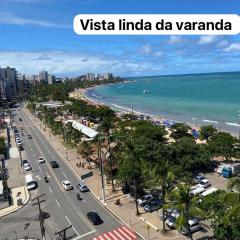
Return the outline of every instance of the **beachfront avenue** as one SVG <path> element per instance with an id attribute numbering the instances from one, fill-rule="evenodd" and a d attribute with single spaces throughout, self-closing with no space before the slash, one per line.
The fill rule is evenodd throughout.
<path id="1" fill-rule="evenodd" d="M 34 204 L 36 197 L 40 196 L 41 207 L 42 211 L 50 214 L 50 216 L 44 220 L 45 235 L 46 239 L 54 239 L 57 237 L 56 233 L 70 226 L 73 226 L 65 232 L 70 239 L 90 239 L 104 232 L 107 232 L 122 225 L 117 219 L 100 204 L 90 192 L 85 192 L 81 193 L 82 200 L 80 201 L 76 198 L 78 190 L 75 186 L 79 183 L 79 179 L 69 167 L 57 150 L 49 143 L 50 140 L 46 138 L 39 126 L 32 116 L 27 112 L 21 109 L 17 109 L 13 111 L 14 119 L 14 124 L 21 132 L 24 149 L 22 153 L 23 159 L 27 159 L 31 166 L 32 170 L 27 172 L 23 170 L 23 174 L 25 175 L 30 173 L 37 182 L 37 189 L 30 191 L 30 199 L 27 205 L 18 211 L 0 219 L 1 228 L 0 232 L 2 237 L 10 239 L 15 239 L 15 231 L 18 237 L 22 238 L 27 235 L 30 238 L 42 239 L 38 218 L 38 206 Z M 95 210 L 102 218 L 104 223 L 98 226 L 92 225 L 86 217 L 87 212 Z M 69 180 L 75 188 L 66 192 L 60 182 L 64 180 Z M 52 168 L 50 163 L 53 159 L 58 162 L 59 168 Z M 38 163 L 40 155 L 45 159 L 45 163 Z M 43 179 L 46 177 L 48 178 L 48 183 Z M 28 139 L 28 135 L 33 138 Z"/>

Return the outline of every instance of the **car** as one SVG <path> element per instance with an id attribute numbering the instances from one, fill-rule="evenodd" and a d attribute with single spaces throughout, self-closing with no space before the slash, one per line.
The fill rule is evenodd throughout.
<path id="1" fill-rule="evenodd" d="M 201 224 L 200 224 L 198 220 L 194 219 L 192 219 L 188 221 L 190 228 L 191 233 L 202 230 L 203 228 Z M 188 230 L 187 226 L 183 226 L 180 231 L 183 235 L 187 235 L 189 234 L 189 230 Z"/>
<path id="2" fill-rule="evenodd" d="M 19 121 L 22 121 L 22 118 L 19 118 Z"/>
<path id="3" fill-rule="evenodd" d="M 42 157 L 39 157 L 38 162 L 40 163 L 44 163 L 45 161 L 46 160 Z"/>
<path id="4" fill-rule="evenodd" d="M 73 189 L 73 187 L 71 183 L 67 180 L 63 180 L 65 181 L 62 181 L 62 185 L 65 190 L 69 190 Z"/>
<path id="5" fill-rule="evenodd" d="M 145 195 L 141 198 L 137 199 L 137 201 L 138 205 L 143 206 L 148 203 L 152 201 L 154 198 L 151 194 L 146 194 L 148 195 Z"/>
<path id="6" fill-rule="evenodd" d="M 26 137 L 29 139 L 32 139 L 32 136 L 30 134 Z"/>
<path id="7" fill-rule="evenodd" d="M 87 213 L 87 217 L 93 224 L 94 225 L 98 225 L 103 223 L 103 221 L 100 217 L 96 212 L 89 212 Z"/>
<path id="8" fill-rule="evenodd" d="M 176 221 L 177 219 L 180 215 L 178 211 L 176 210 L 175 210 L 171 212 L 166 221 L 166 225 L 171 229 L 175 229 L 176 227 Z"/>
<path id="9" fill-rule="evenodd" d="M 157 210 L 161 208 L 162 206 L 162 201 L 159 199 L 153 199 L 152 201 L 144 206 L 144 210 L 147 212 L 152 212 Z"/>
<path id="10" fill-rule="evenodd" d="M 51 161 L 50 164 L 52 168 L 58 168 L 59 166 L 57 162 L 55 161 Z"/>
<path id="11" fill-rule="evenodd" d="M 30 171 L 32 169 L 31 166 L 27 160 L 23 160 L 22 162 L 24 170 L 26 171 Z"/>
<path id="12" fill-rule="evenodd" d="M 163 218 L 163 210 L 160 214 L 160 216 L 159 216 L 161 221 L 165 220 L 166 221 L 168 217 L 171 213 L 171 212 L 175 210 L 171 208 L 169 208 L 165 210 L 165 214 Z"/>
<path id="13" fill-rule="evenodd" d="M 77 184 L 77 188 L 82 192 L 86 192 L 89 191 L 89 190 L 86 184 L 82 182 L 80 182 Z"/>
<path id="14" fill-rule="evenodd" d="M 198 176 L 194 177 L 194 182 L 196 183 L 200 183 L 204 178 L 205 180 L 205 177 L 201 175 L 196 175 Z"/>
<path id="15" fill-rule="evenodd" d="M 205 188 L 201 186 L 197 186 L 196 188 L 192 189 L 191 190 L 191 194 L 193 195 L 197 195 L 203 193 L 206 189 Z"/>
<path id="16" fill-rule="evenodd" d="M 207 188 L 211 186 L 211 184 L 208 179 L 204 179 L 200 181 L 198 185 L 200 187 Z"/>

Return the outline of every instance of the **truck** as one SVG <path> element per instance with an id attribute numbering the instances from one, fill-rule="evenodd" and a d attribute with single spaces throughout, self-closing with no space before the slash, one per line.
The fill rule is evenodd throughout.
<path id="1" fill-rule="evenodd" d="M 224 165 L 222 169 L 222 172 L 221 173 L 223 177 L 228 178 L 229 178 L 236 175 L 240 173 L 240 163 L 233 163 L 235 164 Z"/>

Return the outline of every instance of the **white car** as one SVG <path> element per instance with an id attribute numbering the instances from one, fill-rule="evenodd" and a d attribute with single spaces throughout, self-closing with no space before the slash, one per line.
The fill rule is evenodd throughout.
<path id="1" fill-rule="evenodd" d="M 222 165 L 218 167 L 216 171 L 217 173 L 221 175 L 222 174 L 223 166 Z"/>
<path id="2" fill-rule="evenodd" d="M 194 219 L 192 219 L 188 221 L 190 228 L 191 233 L 198 231 L 199 231 L 203 228 L 201 224 L 200 224 L 198 220 Z M 186 227 L 182 227 L 180 231 L 182 234 L 187 235 L 188 235 L 188 228 Z"/>
<path id="3" fill-rule="evenodd" d="M 24 165 L 23 163 L 23 167 L 25 171 L 30 171 L 32 169 L 30 164 L 29 163 L 25 163 Z"/>
<path id="4" fill-rule="evenodd" d="M 177 219 L 180 215 L 178 211 L 175 210 L 171 212 L 166 221 L 166 225 L 171 229 L 175 229 L 176 227 L 176 221 Z"/>
<path id="5" fill-rule="evenodd" d="M 197 183 L 201 182 L 204 178 L 205 180 L 205 177 L 201 175 L 196 175 L 198 176 L 194 177 L 194 182 Z"/>
<path id="6" fill-rule="evenodd" d="M 82 182 L 79 182 L 77 185 L 77 186 L 81 192 L 85 192 L 89 191 L 89 190 L 86 184 Z"/>
<path id="7" fill-rule="evenodd" d="M 203 187 L 197 186 L 197 187 L 192 190 L 191 189 L 191 194 L 196 195 L 203 193 L 205 190 L 205 188 Z"/>
<path id="8" fill-rule="evenodd" d="M 200 187 L 207 188 L 211 186 L 211 184 L 208 179 L 204 179 L 200 181 L 198 185 Z"/>
<path id="9" fill-rule="evenodd" d="M 43 157 L 39 157 L 38 162 L 41 163 L 45 163 L 45 159 Z"/>
<path id="10" fill-rule="evenodd" d="M 62 181 L 62 185 L 65 190 L 69 190 L 73 189 L 73 187 L 71 183 L 67 180 L 63 180 L 65 181 Z"/>

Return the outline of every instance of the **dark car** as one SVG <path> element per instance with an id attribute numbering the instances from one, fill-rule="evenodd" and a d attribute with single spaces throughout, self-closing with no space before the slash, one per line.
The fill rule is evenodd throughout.
<path id="1" fill-rule="evenodd" d="M 22 121 L 22 118 L 19 118 L 19 121 Z"/>
<path id="2" fill-rule="evenodd" d="M 94 225 L 98 225 L 102 223 L 103 223 L 103 221 L 100 217 L 96 212 L 89 212 L 87 213 L 87 217 L 93 224 Z"/>
<path id="3" fill-rule="evenodd" d="M 29 139 L 32 139 L 32 136 L 30 134 L 26 137 Z"/>
<path id="4" fill-rule="evenodd" d="M 58 168 L 59 166 L 57 162 L 55 161 L 51 161 L 50 164 L 52 168 Z"/>
<path id="5" fill-rule="evenodd" d="M 144 210 L 147 212 L 152 212 L 157 210 L 161 208 L 162 206 L 162 201 L 159 199 L 153 199 L 150 203 L 144 206 Z"/>

